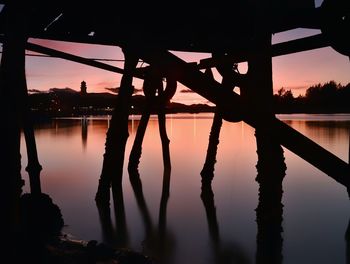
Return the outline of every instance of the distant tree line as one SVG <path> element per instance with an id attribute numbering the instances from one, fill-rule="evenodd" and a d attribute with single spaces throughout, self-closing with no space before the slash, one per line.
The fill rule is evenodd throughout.
<path id="1" fill-rule="evenodd" d="M 276 113 L 350 113 L 350 83 L 344 86 L 334 81 L 329 81 L 329 82 L 322 84 L 319 83 L 308 88 L 304 96 L 301 95 L 295 98 L 290 90 L 286 90 L 283 86 L 274 96 L 274 106 Z"/>

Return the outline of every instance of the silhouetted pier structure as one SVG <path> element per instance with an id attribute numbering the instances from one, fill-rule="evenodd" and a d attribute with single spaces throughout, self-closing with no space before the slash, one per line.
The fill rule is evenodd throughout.
<path id="1" fill-rule="evenodd" d="M 162 78 L 170 78 L 181 83 L 215 104 L 221 116 L 228 121 L 243 121 L 255 128 L 261 133 L 267 134 L 279 143 L 348 188 L 349 184 L 349 164 L 334 155 L 276 118 L 272 106 L 273 87 L 272 78 L 272 57 L 329 46 L 346 56 L 350 56 L 350 41 L 348 37 L 350 2 L 345 0 L 325 0 L 321 7 L 315 8 L 313 0 L 253 1 L 236 0 L 231 2 L 229 6 L 202 2 L 198 5 L 184 7 L 177 2 L 169 2 L 164 8 L 149 2 L 134 4 L 125 2 L 116 9 L 114 3 L 74 5 L 59 2 L 40 4 L 12 0 L 0 2 L 5 5 L 0 15 L 0 39 L 3 44 L 0 85 L 1 99 L 0 105 L 4 125 L 1 131 L 1 167 L 5 174 L 2 178 L 1 200 L 5 202 L 4 215 L 9 216 L 8 221 L 9 230 L 16 230 L 18 201 L 22 184 L 20 173 L 21 164 L 20 147 L 20 130 L 24 131 L 29 156 L 28 170 L 33 176 L 30 181 L 33 192 L 40 192 L 40 183 L 38 179 L 41 168 L 37 156 L 33 131 L 29 121 L 25 72 L 25 49 L 73 61 L 122 74 L 120 91 L 108 132 L 99 189 L 99 201 L 109 202 L 109 188 L 115 189 L 114 195 L 118 196 L 121 185 L 125 147 L 128 136 L 127 125 L 131 98 L 133 91 L 132 81 L 134 77 L 145 79 L 145 68 L 137 68 L 137 62 L 141 59 L 159 72 Z M 29 38 L 34 38 L 93 44 L 117 46 L 121 47 L 125 56 L 125 64 L 123 69 L 89 59 L 59 51 L 28 42 Z M 233 71 L 223 77 L 228 79 L 228 84 L 220 83 L 199 70 L 215 67 L 219 69 L 226 65 L 248 61 L 248 72 L 242 75 Z M 272 45 L 271 40 L 272 34 L 296 28 L 321 29 L 321 34 Z M 186 63 L 169 51 L 207 52 L 215 55 L 198 64 Z M 241 95 L 236 94 L 232 89 L 236 86 L 240 87 Z"/>

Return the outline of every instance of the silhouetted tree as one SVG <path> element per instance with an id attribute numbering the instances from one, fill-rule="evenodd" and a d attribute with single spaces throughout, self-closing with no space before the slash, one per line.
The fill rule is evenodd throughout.
<path id="1" fill-rule="evenodd" d="M 350 97 L 350 84 L 343 86 L 341 84 L 334 81 L 330 81 L 323 84 L 319 83 L 312 86 L 307 89 L 304 96 L 301 95 L 296 98 L 295 99 L 291 91 L 284 88 L 279 89 L 274 96 L 274 101 L 276 112 L 279 113 L 303 112 L 310 113 L 339 113 L 350 112 L 350 105 L 348 104 Z"/>
<path id="2" fill-rule="evenodd" d="M 340 85 L 333 81 L 331 81 L 322 85 L 320 84 L 315 85 L 308 88 L 305 95 L 305 99 L 307 106 L 311 111 L 316 112 L 336 112 L 339 107 L 339 100 L 338 92 L 344 88 Z"/>
<path id="3" fill-rule="evenodd" d="M 292 90 L 287 90 L 283 87 L 279 89 L 276 95 L 274 95 L 274 99 L 275 107 L 276 108 L 280 111 L 285 112 L 293 112 L 294 109 L 295 99 L 291 91 Z"/>

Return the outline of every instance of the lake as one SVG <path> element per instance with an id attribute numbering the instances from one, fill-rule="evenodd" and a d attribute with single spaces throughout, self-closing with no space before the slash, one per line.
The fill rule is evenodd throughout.
<path id="1" fill-rule="evenodd" d="M 118 201 L 118 206 L 124 206 L 125 213 L 120 220 L 111 206 L 110 219 L 100 216 L 94 200 L 101 171 L 106 133 L 110 120 L 109 116 L 99 117 L 56 119 L 48 123 L 37 125 L 35 129 L 40 161 L 43 167 L 41 175 L 42 188 L 61 209 L 65 223 L 64 232 L 74 239 L 93 240 L 131 248 L 149 255 L 161 263 L 204 263 L 262 263 L 268 258 L 274 259 L 271 263 L 350 263 L 350 259 L 346 258 L 350 243 L 345 237 L 350 215 L 349 196 L 345 187 L 286 149 L 283 149 L 286 167 L 283 183 L 283 195 L 277 206 L 280 210 L 267 216 L 273 219 L 267 222 L 265 215 L 258 213 L 263 203 L 259 196 L 259 185 L 256 179 L 258 158 L 254 128 L 242 122 L 235 123 L 223 122 L 217 153 L 214 176 L 211 186 L 202 189 L 200 173 L 204 164 L 213 114 L 177 114 L 167 115 L 167 130 L 170 142 L 171 172 L 168 193 L 163 191 L 163 168 L 161 144 L 156 116 L 151 117 L 144 140 L 139 169 L 142 185 L 131 184 L 127 168 L 128 158 L 141 116 L 131 116 L 129 123 L 129 137 L 126 149 L 123 180 L 123 201 Z M 342 159 L 348 162 L 350 119 L 349 114 L 320 115 L 296 114 L 277 116 L 283 121 Z M 23 190 L 29 192 L 28 177 L 23 168 L 22 175 L 26 182 Z M 22 164 L 24 168 L 27 164 L 24 146 L 22 149 Z"/>

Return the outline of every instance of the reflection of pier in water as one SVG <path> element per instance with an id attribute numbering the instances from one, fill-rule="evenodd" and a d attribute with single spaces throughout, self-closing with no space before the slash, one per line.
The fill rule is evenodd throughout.
<path id="1" fill-rule="evenodd" d="M 95 119 L 94 117 L 90 117 L 84 116 L 80 118 L 81 128 L 81 134 L 83 150 L 85 151 L 87 146 L 88 136 L 89 125 L 93 126 Z M 110 124 L 110 116 L 106 116 L 106 118 L 102 118 L 101 121 L 106 120 L 107 126 L 106 124 L 107 129 L 109 128 Z M 96 120 L 100 120 L 98 117 Z"/>
<path id="2" fill-rule="evenodd" d="M 173 263 L 172 259 L 174 254 L 175 246 L 175 238 L 167 227 L 166 213 L 167 211 L 167 203 L 169 198 L 170 180 L 171 171 L 169 167 L 164 169 L 162 193 L 159 207 L 158 222 L 157 226 L 153 222 L 143 193 L 142 184 L 138 170 L 134 169 L 129 171 L 129 176 L 130 180 L 145 229 L 145 237 L 142 243 L 143 253 L 151 257 L 157 261 L 156 263 Z M 123 190 L 121 186 L 115 191 L 113 197 L 115 217 L 116 221 L 114 229 L 112 221 L 110 206 L 97 203 L 97 206 L 99 211 L 103 241 L 108 244 L 118 247 L 130 247 L 129 242 L 129 231 L 127 226 L 127 222 L 124 205 Z"/>
<path id="3" fill-rule="evenodd" d="M 220 236 L 220 232 L 216 214 L 216 210 L 214 198 L 214 194 L 212 190 L 211 183 L 210 181 L 202 180 L 202 186 L 201 197 L 206 213 L 208 225 L 209 233 L 212 244 L 214 260 L 215 261 L 211 263 L 220 264 L 240 263 L 242 264 L 249 263 L 248 257 L 244 251 L 240 246 L 233 243 L 226 244 L 222 243 Z"/>
<path id="4" fill-rule="evenodd" d="M 88 131 L 88 123 L 89 121 L 85 115 L 81 120 L 81 127 L 82 133 L 81 131 L 82 138 L 82 142 L 83 150 L 86 150 L 87 143 Z"/>

